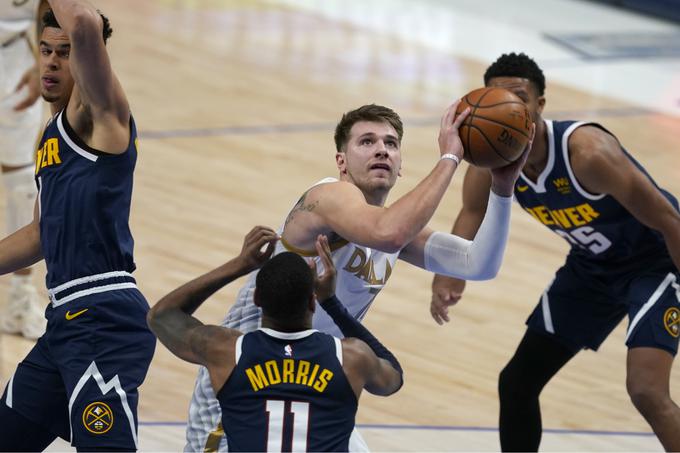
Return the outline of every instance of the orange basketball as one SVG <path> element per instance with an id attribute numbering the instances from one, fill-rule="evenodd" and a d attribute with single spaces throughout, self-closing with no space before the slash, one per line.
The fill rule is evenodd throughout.
<path id="1" fill-rule="evenodd" d="M 496 168 L 510 164 L 520 157 L 530 138 L 532 121 L 530 114 L 526 105 L 518 96 L 508 90 L 500 88 L 480 88 L 472 91 L 463 97 L 457 109 L 457 115 L 469 106 L 472 110 L 459 129 L 459 133 L 464 149 L 464 159 L 476 166 L 490 168 Z"/>

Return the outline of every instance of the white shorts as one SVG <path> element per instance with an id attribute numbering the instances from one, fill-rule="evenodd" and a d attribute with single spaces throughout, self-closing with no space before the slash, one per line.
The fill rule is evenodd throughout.
<path id="1" fill-rule="evenodd" d="M 14 91 L 24 72 L 34 64 L 35 60 L 32 50 L 27 40 L 22 38 L 15 41 L 5 48 L 0 47 L 0 164 L 10 166 L 23 166 L 33 164 L 38 134 L 42 126 L 42 100 L 38 100 L 35 104 L 23 111 L 19 112 L 14 111 L 13 107 L 26 97 L 27 92 L 26 87 L 16 94 Z"/>

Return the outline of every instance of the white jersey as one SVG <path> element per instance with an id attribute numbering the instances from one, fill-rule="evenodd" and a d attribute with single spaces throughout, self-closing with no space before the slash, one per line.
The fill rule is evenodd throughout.
<path id="1" fill-rule="evenodd" d="M 38 0 L 0 0 L 0 44 L 4 43 L 14 35 L 23 32 L 28 32 L 34 22 L 38 4 Z"/>
<path id="2" fill-rule="evenodd" d="M 363 319 L 374 299 L 387 282 L 398 257 L 399 253 L 385 253 L 342 240 L 331 242 L 331 255 L 337 270 L 336 295 L 354 317 L 359 320 Z M 198 376 L 189 410 L 189 417 L 187 425 L 187 444 L 184 451 L 194 451 L 213 450 L 226 451 L 226 440 L 221 429 L 221 410 L 212 388 L 207 368 L 201 367 Z M 257 271 L 250 273 L 245 284 L 238 293 L 237 300 L 222 323 L 226 327 L 237 329 L 245 333 L 255 330 L 261 326 L 261 309 L 253 304 L 253 296 Z M 342 337 L 341 333 L 330 317 L 321 309 L 316 309 L 313 319 L 313 328 L 332 335 Z M 294 251 L 316 262 L 318 272 L 323 272 L 323 267 L 315 251 L 308 253 L 291 247 L 279 241 L 274 252 L 276 254 L 289 250 Z M 325 178 L 314 185 L 336 182 L 336 178 Z"/>

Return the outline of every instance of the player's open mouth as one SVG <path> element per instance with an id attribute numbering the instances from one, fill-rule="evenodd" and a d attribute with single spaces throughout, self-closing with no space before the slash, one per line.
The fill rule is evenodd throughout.
<path id="1" fill-rule="evenodd" d="M 376 169 L 380 170 L 384 170 L 389 172 L 391 169 L 391 167 L 387 164 L 381 163 L 377 163 L 379 164 L 375 164 L 370 167 L 371 170 L 376 170 Z"/>
<path id="2" fill-rule="evenodd" d="M 43 75 L 42 80 L 43 86 L 48 89 L 53 87 L 57 85 L 59 81 L 55 78 L 44 76 Z"/>

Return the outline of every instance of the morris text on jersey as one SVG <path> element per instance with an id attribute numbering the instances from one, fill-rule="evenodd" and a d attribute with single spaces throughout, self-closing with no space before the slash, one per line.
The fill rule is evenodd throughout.
<path id="1" fill-rule="evenodd" d="M 283 359 L 282 361 L 270 360 L 262 364 L 257 364 L 251 367 L 245 369 L 246 375 L 254 391 L 256 392 L 268 386 L 280 384 L 295 384 L 310 387 L 322 394 L 335 373 L 317 364 L 313 364 L 309 361 L 292 359 Z"/>

